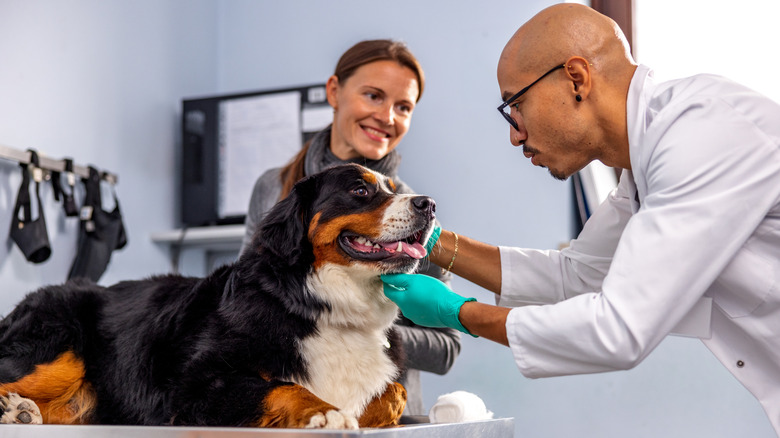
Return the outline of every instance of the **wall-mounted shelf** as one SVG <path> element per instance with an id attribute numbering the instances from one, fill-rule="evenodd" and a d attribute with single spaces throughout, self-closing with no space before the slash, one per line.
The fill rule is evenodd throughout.
<path id="1" fill-rule="evenodd" d="M 151 238 L 154 243 L 185 246 L 201 246 L 210 249 L 239 249 L 243 239 L 245 231 L 245 227 L 242 223 L 237 225 L 225 225 L 202 227 L 197 227 L 165 231 L 151 234 Z"/>

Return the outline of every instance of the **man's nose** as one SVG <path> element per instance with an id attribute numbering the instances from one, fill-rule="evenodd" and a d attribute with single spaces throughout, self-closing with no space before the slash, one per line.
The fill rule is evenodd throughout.
<path id="1" fill-rule="evenodd" d="M 527 139 L 527 132 L 521 119 L 517 117 L 513 117 L 518 126 L 518 129 L 513 128 L 515 127 L 510 126 L 510 142 L 515 146 L 519 146 L 523 144 Z"/>

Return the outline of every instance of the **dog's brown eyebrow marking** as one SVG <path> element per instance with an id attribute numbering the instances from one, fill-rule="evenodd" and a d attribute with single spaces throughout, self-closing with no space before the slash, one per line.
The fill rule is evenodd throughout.
<path id="1" fill-rule="evenodd" d="M 394 193 L 395 193 L 397 189 L 395 184 L 393 180 L 394 179 L 388 178 L 387 181 L 390 187 Z"/>
<path id="2" fill-rule="evenodd" d="M 377 183 L 377 179 L 376 175 L 370 172 L 364 172 L 362 176 L 365 181 L 371 184 L 376 185 Z"/>

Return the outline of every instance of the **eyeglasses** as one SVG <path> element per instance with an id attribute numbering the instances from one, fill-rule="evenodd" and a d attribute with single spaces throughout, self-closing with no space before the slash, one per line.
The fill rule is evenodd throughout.
<path id="1" fill-rule="evenodd" d="M 540 77 L 511 97 L 503 102 L 497 109 L 508 122 L 515 130 L 519 130 L 519 128 L 516 121 L 511 117 L 510 113 L 504 109 L 525 93 L 535 84 L 551 73 L 565 66 L 565 64 L 561 64 L 554 67 L 550 70 L 545 73 Z"/>

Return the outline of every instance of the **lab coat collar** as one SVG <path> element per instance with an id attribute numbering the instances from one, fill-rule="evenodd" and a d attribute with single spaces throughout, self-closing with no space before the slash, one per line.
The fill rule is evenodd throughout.
<path id="1" fill-rule="evenodd" d="M 654 114 L 649 110 L 649 104 L 655 85 L 652 70 L 647 66 L 640 64 L 635 71 L 629 86 L 626 105 L 627 127 L 628 132 L 630 160 L 633 173 L 641 172 L 641 168 L 645 163 L 641 162 L 641 153 L 640 149 L 643 142 L 647 127 L 651 122 Z M 646 193 L 647 187 L 642 183 L 642 179 L 638 182 L 630 175 L 636 189 L 636 194 L 632 201 L 632 209 L 634 213 L 638 211 L 641 201 Z"/>

